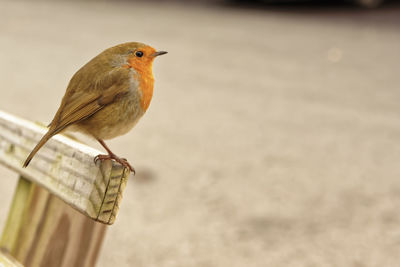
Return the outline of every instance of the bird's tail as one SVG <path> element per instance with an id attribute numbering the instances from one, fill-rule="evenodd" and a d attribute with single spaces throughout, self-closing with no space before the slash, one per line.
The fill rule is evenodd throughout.
<path id="1" fill-rule="evenodd" d="M 23 165 L 24 168 L 27 167 L 32 159 L 39 150 L 52 136 L 56 134 L 53 130 L 49 130 L 41 139 L 31 152 L 25 161 Z"/>

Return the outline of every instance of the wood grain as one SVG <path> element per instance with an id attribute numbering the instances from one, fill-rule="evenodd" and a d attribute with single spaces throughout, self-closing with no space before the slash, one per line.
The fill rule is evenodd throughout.
<path id="1" fill-rule="evenodd" d="M 44 134 L 47 129 L 34 123 L 0 111 L 0 163 L 15 171 L 27 179 L 42 186 L 80 212 L 95 220 L 111 225 L 115 220 L 130 171 L 114 161 L 98 161 L 96 165 L 93 160 L 96 155 L 101 154 L 101 152 L 62 135 L 57 135 L 50 139 L 34 158 L 27 168 L 22 168 L 23 162 L 30 151 Z"/>
<path id="2" fill-rule="evenodd" d="M 0 249 L 0 267 L 22 267 L 24 266 L 20 263 L 6 251 L 4 249 Z"/>
<path id="3" fill-rule="evenodd" d="M 105 224 L 98 223 L 77 211 L 56 196 L 45 189 L 22 177 L 20 177 L 7 222 L 0 243 L 0 247 L 11 254 L 17 260 L 27 267 L 52 266 L 67 267 L 71 266 L 88 267 L 95 266 L 96 260 L 102 243 L 106 228 Z"/>

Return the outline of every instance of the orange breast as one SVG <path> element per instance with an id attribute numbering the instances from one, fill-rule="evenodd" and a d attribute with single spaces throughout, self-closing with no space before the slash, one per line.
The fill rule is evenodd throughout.
<path id="1" fill-rule="evenodd" d="M 149 106 L 153 95 L 153 91 L 154 79 L 152 75 L 148 76 L 149 75 L 143 75 L 139 74 L 138 76 L 139 82 L 139 90 L 141 90 L 142 94 L 141 101 L 140 103 L 143 110 L 145 111 L 147 110 Z"/>
<path id="2" fill-rule="evenodd" d="M 123 67 L 135 69 L 136 73 L 135 75 L 134 73 L 134 79 L 139 82 L 139 89 L 142 93 L 141 100 L 140 105 L 141 103 L 141 108 L 145 111 L 147 110 L 150 104 L 153 95 L 154 77 L 153 79 L 152 68 L 152 61 L 146 63 L 148 64 L 142 64 L 144 63 L 139 64 L 133 59 L 129 59 L 128 62 L 130 64 L 123 66 Z"/>

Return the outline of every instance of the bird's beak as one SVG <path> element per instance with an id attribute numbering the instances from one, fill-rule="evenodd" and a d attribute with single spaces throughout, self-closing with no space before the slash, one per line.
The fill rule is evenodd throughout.
<path id="1" fill-rule="evenodd" d="M 153 52 L 152 56 L 155 57 L 169 53 L 165 51 L 158 51 L 154 53 Z"/>

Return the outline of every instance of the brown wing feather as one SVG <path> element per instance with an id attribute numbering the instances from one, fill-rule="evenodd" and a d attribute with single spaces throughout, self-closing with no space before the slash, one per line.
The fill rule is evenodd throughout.
<path id="1" fill-rule="evenodd" d="M 49 126 L 49 130 L 42 138 L 29 155 L 24 163 L 23 167 L 26 167 L 37 152 L 50 138 L 63 130 L 70 125 L 88 118 L 107 105 L 111 103 L 117 98 L 129 92 L 129 71 L 122 68 L 118 68 L 114 69 L 110 72 L 104 73 L 104 75 L 97 75 L 97 77 L 103 77 L 103 79 L 95 80 L 91 77 L 89 78 L 84 71 L 85 67 L 77 72 L 71 80 L 60 106 L 55 116 Z"/>
<path id="2" fill-rule="evenodd" d="M 87 118 L 95 113 L 107 105 L 113 102 L 115 98 L 127 93 L 129 90 L 129 76 L 127 76 L 127 70 L 122 68 L 116 69 L 103 76 L 104 78 L 88 84 L 77 82 L 73 78 L 69 86 L 72 90 L 66 90 L 73 93 L 66 94 L 59 109 L 50 125 L 50 128 L 59 129 L 61 130 L 72 124 Z M 88 88 L 85 90 L 73 90 L 74 86 L 84 87 Z"/>
<path id="3" fill-rule="evenodd" d="M 79 101 L 73 102 L 64 106 L 64 109 L 60 113 L 58 117 L 54 119 L 50 126 L 50 129 L 54 129 L 58 132 L 70 125 L 77 122 L 82 120 L 90 116 L 102 108 L 104 106 L 99 104 L 98 99 L 101 98 L 97 95 L 90 94 L 81 98 Z"/>

